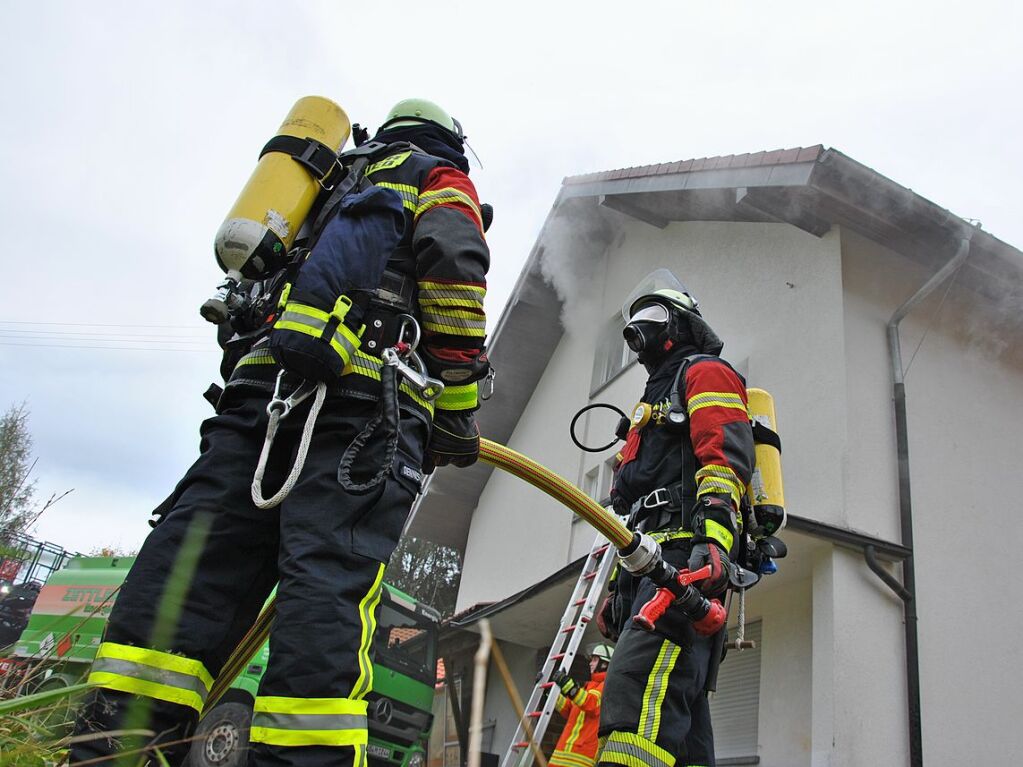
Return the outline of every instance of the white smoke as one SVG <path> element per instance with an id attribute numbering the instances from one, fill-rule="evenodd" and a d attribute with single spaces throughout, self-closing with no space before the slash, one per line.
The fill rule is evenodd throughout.
<path id="1" fill-rule="evenodd" d="M 605 318 L 601 315 L 601 302 L 596 290 L 602 283 L 606 251 L 611 235 L 610 230 L 598 215 L 580 206 L 569 205 L 546 223 L 543 233 L 540 260 L 541 273 L 545 281 L 553 287 L 562 302 L 561 323 L 568 333 L 592 332 L 592 327 L 601 327 Z"/>

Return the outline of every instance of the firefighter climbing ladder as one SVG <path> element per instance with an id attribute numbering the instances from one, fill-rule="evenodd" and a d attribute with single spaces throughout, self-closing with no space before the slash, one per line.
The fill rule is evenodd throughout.
<path id="1" fill-rule="evenodd" d="M 558 632 L 538 677 L 538 681 L 525 707 L 525 719 L 530 723 L 535 743 L 541 741 L 552 716 L 558 696 L 551 678 L 558 668 L 569 669 L 578 651 L 586 627 L 593 615 L 616 558 L 614 550 L 603 535 L 598 533 L 580 574 L 560 623 Z M 534 759 L 524 722 L 520 722 L 502 763 L 502 767 L 531 767 Z"/>

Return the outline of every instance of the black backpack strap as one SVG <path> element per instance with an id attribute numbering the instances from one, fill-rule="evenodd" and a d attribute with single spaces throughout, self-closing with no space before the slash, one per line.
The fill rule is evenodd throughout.
<path id="1" fill-rule="evenodd" d="M 310 137 L 304 138 L 287 135 L 277 135 L 270 139 L 260 152 L 260 159 L 269 152 L 280 152 L 288 155 L 307 170 L 316 179 L 326 187 L 330 185 L 326 183 L 327 177 L 340 168 L 337 153 L 326 145 Z"/>
<path id="2" fill-rule="evenodd" d="M 767 445 L 776 448 L 780 453 L 782 449 L 779 434 L 759 421 L 753 420 L 751 424 L 753 432 L 754 443 Z"/>
<path id="3" fill-rule="evenodd" d="M 345 175 L 333 188 L 332 192 L 320 209 L 314 221 L 312 231 L 315 239 L 323 227 L 337 209 L 343 198 L 350 193 L 360 191 L 364 188 L 365 172 L 369 165 L 385 156 L 406 150 L 422 153 L 422 150 L 407 142 L 385 143 L 377 141 L 368 141 L 353 149 L 342 153 L 336 158 L 344 170 Z"/>

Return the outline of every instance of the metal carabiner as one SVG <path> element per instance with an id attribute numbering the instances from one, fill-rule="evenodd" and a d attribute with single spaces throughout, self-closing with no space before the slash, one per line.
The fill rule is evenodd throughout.
<path id="1" fill-rule="evenodd" d="M 496 369 L 491 366 L 486 376 L 480 385 L 479 398 L 482 401 L 486 401 L 490 399 L 493 394 L 495 389 Z"/>
<path id="2" fill-rule="evenodd" d="M 396 367 L 398 372 L 402 375 L 411 387 L 417 390 L 422 398 L 431 401 L 435 400 L 443 393 L 445 386 L 443 382 L 429 376 L 421 358 L 412 351 L 409 356 L 409 363 L 404 362 L 395 347 L 389 347 L 383 351 L 382 356 L 383 364 Z"/>
<path id="3" fill-rule="evenodd" d="M 400 322 L 397 339 L 399 343 L 408 343 L 408 350 L 401 355 L 409 358 L 417 349 L 421 339 L 421 328 L 416 318 L 408 314 L 399 314 L 398 318 Z M 404 342 L 405 332 L 410 326 L 413 331 L 413 340 L 410 342 Z"/>
<path id="4" fill-rule="evenodd" d="M 286 398 L 281 397 L 282 384 L 286 371 L 282 369 L 277 376 L 273 395 L 266 408 L 267 415 L 272 417 L 276 411 L 279 419 L 284 419 L 292 410 L 316 391 L 316 384 L 305 380 Z"/>

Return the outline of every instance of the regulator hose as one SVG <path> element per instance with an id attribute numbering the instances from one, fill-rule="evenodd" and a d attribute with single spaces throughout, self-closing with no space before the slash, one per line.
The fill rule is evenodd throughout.
<path id="1" fill-rule="evenodd" d="M 580 417 L 585 413 L 592 409 L 602 408 L 611 410 L 617 413 L 623 419 L 628 420 L 628 416 L 620 409 L 615 406 L 604 403 L 594 403 L 581 408 L 575 415 L 570 424 L 570 436 L 574 444 L 580 449 L 584 451 L 593 453 L 602 452 L 614 446 L 621 438 L 616 435 L 616 438 L 602 447 L 594 448 L 590 448 L 583 445 L 577 438 L 575 434 L 576 425 Z"/>
<path id="2" fill-rule="evenodd" d="M 566 479 L 529 458 L 507 447 L 481 437 L 479 459 L 484 462 L 524 480 L 561 503 L 601 533 L 618 549 L 624 549 L 632 543 L 634 535 L 617 517 L 610 513 Z M 224 665 L 211 688 L 203 710 L 203 715 L 213 708 L 254 654 L 268 638 L 275 613 L 276 596 L 268 602 L 252 627 L 241 640 Z"/>

